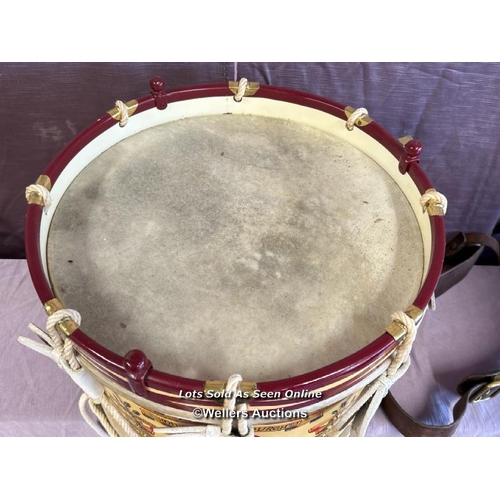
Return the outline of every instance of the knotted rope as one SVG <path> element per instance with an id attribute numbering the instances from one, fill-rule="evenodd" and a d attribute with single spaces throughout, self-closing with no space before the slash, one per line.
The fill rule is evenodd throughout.
<path id="1" fill-rule="evenodd" d="M 86 408 L 87 402 L 94 415 L 95 415 L 110 437 L 119 437 L 118 433 L 114 428 L 106 415 L 110 414 L 113 419 L 122 429 L 126 437 L 139 437 L 139 435 L 133 428 L 128 421 L 110 402 L 105 392 L 99 399 L 92 399 L 84 392 L 81 396 L 79 402 L 80 411 L 87 424 L 92 427 L 95 432 L 102 437 L 108 437 L 88 414 Z"/>
<path id="2" fill-rule="evenodd" d="M 241 78 L 238 85 L 238 89 L 236 95 L 235 94 L 234 99 L 237 103 L 238 102 L 242 101 L 242 99 L 245 93 L 248 84 L 248 80 L 245 78 Z"/>
<path id="3" fill-rule="evenodd" d="M 155 428 L 155 434 L 159 434 L 168 435 L 174 437 L 231 437 L 233 427 L 234 417 L 228 416 L 222 420 L 221 426 L 213 425 L 212 424 L 200 426 L 176 427 Z M 242 381 L 242 376 L 238 374 L 234 374 L 229 377 L 224 390 L 228 397 L 224 398 L 223 408 L 225 412 L 229 413 L 236 412 L 241 415 L 245 415 L 248 408 L 246 403 L 236 404 L 239 383 Z M 248 425 L 247 419 L 240 415 L 237 420 L 239 437 L 254 437 L 253 428 Z"/>
<path id="4" fill-rule="evenodd" d="M 367 109 L 363 108 L 359 108 L 354 111 L 353 112 L 346 122 L 346 128 L 351 132 L 354 128 L 355 122 L 361 117 L 365 115 L 369 115 Z"/>
<path id="5" fill-rule="evenodd" d="M 352 436 L 361 437 L 365 435 L 367 427 L 384 398 L 393 384 L 405 374 L 411 364 L 410 355 L 412 346 L 416 336 L 417 331 L 416 322 L 401 310 L 391 315 L 392 320 L 397 322 L 405 328 L 406 334 L 401 343 L 395 352 L 386 371 L 379 376 L 373 383 L 369 385 L 361 396 L 338 423 L 339 428 L 348 420 L 355 415 L 355 417 L 352 428 Z"/>
<path id="6" fill-rule="evenodd" d="M 19 337 L 18 341 L 29 348 L 52 359 L 60 368 L 64 370 L 83 391 L 79 404 L 81 414 L 88 424 L 101 436 L 105 435 L 102 430 L 89 416 L 84 405 L 88 402 L 91 409 L 111 437 L 118 435 L 107 418 L 104 409 L 118 422 L 127 435 L 137 435 L 127 422 L 109 401 L 104 391 L 104 386 L 87 371 L 82 366 L 78 360 L 72 343 L 69 337 L 59 333 L 56 328 L 57 324 L 65 319 L 70 318 L 79 325 L 81 321 L 81 316 L 76 310 L 70 309 L 57 310 L 47 318 L 46 327 L 48 334 L 32 323 L 28 325 L 30 330 L 34 332 L 43 342 L 38 342 L 25 337 Z"/>
<path id="7" fill-rule="evenodd" d="M 118 99 L 115 103 L 116 108 L 118 109 L 119 115 L 119 123 L 120 127 L 124 127 L 128 122 L 129 116 L 128 112 L 128 108 L 124 102 Z"/>
<path id="8" fill-rule="evenodd" d="M 444 195 L 438 192 L 434 189 L 429 189 L 422 195 L 419 201 L 424 213 L 430 205 L 437 205 L 442 207 L 444 215 L 446 214 L 447 208 L 447 203 L 448 205 L 447 199 Z"/>
<path id="9" fill-rule="evenodd" d="M 38 184 L 33 184 L 28 186 L 27 186 L 25 190 L 25 194 L 27 201 L 29 201 L 30 195 L 34 193 L 38 194 L 42 198 L 43 202 L 43 208 L 45 215 L 52 204 L 51 196 L 49 190 L 45 186 Z"/>

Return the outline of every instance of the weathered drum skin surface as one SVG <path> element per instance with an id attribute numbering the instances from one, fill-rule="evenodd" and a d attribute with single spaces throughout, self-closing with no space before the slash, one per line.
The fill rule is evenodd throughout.
<path id="1" fill-rule="evenodd" d="M 156 369 L 180 376 L 202 379 L 223 379 L 232 373 L 241 373 L 244 379 L 263 381 L 291 377 L 316 369 L 348 356 L 378 337 L 388 324 L 392 312 L 407 308 L 419 291 L 423 275 L 423 248 L 419 226 L 404 194 L 388 174 L 364 153 L 325 132 L 286 120 L 230 114 L 192 118 L 154 127 L 116 144 L 88 165 L 70 186 L 57 208 L 48 237 L 48 265 L 53 289 L 66 305 L 82 313 L 82 330 L 101 344 L 122 356 L 133 348 L 145 351 Z"/>

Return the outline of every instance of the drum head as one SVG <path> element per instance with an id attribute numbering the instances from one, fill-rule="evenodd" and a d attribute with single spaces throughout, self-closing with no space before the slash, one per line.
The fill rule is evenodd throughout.
<path id="1" fill-rule="evenodd" d="M 222 379 L 239 372 L 245 379 L 263 381 L 290 377 L 314 370 L 352 354 L 378 337 L 390 322 L 390 313 L 407 308 L 417 295 L 423 278 L 423 253 L 421 232 L 406 197 L 390 176 L 366 154 L 326 132 L 291 121 L 265 117 L 224 114 L 179 120 L 145 130 L 116 144 L 92 161 L 73 181 L 57 207 L 48 236 L 47 259 L 52 288 L 65 305 L 82 313 L 82 330 L 102 345 L 122 356 L 132 349 L 143 349 L 156 369 L 180 376 L 202 379 Z"/>

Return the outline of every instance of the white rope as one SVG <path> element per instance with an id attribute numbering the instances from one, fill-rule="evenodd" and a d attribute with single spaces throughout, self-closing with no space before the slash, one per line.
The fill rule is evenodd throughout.
<path id="1" fill-rule="evenodd" d="M 389 367 L 391 360 L 385 360 L 381 366 L 381 371 L 378 371 L 378 375 L 370 380 L 370 375 L 368 375 L 367 380 L 364 379 L 357 384 L 358 388 L 365 384 L 365 386 L 356 400 L 339 419 L 336 425 L 337 428 L 341 428 L 358 412 L 373 395 L 376 391 L 378 387 L 376 383 L 379 378 L 386 373 L 388 367 Z"/>
<path id="2" fill-rule="evenodd" d="M 358 401 L 357 407 L 360 409 L 353 422 L 352 431 L 353 436 L 361 437 L 365 435 L 368 426 L 375 413 L 392 385 L 404 375 L 410 366 L 410 352 L 417 333 L 417 328 L 415 322 L 412 318 L 402 311 L 397 311 L 391 315 L 391 319 L 402 325 L 407 332 L 397 349 L 386 372 L 380 375 L 374 382 L 363 401 Z M 365 408 L 360 407 L 366 403 Z"/>
<path id="3" fill-rule="evenodd" d="M 404 375 L 410 366 L 410 358 L 408 357 L 406 361 L 400 365 L 397 371 L 391 376 L 381 375 L 375 382 L 375 391 L 370 401 L 366 407 L 360 411 L 353 423 L 352 430 L 353 437 L 363 437 L 365 434 L 369 424 L 379 407 L 383 399 L 387 394 L 392 385 Z"/>
<path id="4" fill-rule="evenodd" d="M 248 422 L 246 418 L 239 418 L 238 421 L 238 432 L 241 437 L 248 437 L 252 432 L 253 434 L 253 430 L 248 424 Z M 242 414 L 247 414 L 248 408 L 247 403 L 243 403 L 237 406 L 237 411 L 242 412 Z"/>
<path id="5" fill-rule="evenodd" d="M 232 63 L 234 64 L 234 76 L 233 80 L 236 81 L 237 81 L 238 69 L 238 63 L 236 62 Z"/>
<path id="6" fill-rule="evenodd" d="M 391 364 L 388 369 L 387 375 L 391 379 L 408 358 L 416 335 L 417 329 L 414 320 L 402 311 L 398 311 L 391 315 L 391 319 L 401 324 L 406 329 L 406 333 L 394 356 Z"/>
<path id="7" fill-rule="evenodd" d="M 354 128 L 355 122 L 361 117 L 365 115 L 369 115 L 367 109 L 363 108 L 359 108 L 354 111 L 353 112 L 346 122 L 346 128 L 351 132 Z"/>
<path id="8" fill-rule="evenodd" d="M 124 127 L 128 122 L 129 116 L 128 112 L 128 108 L 124 102 L 118 99 L 115 103 L 116 108 L 118 109 L 120 122 L 119 123 L 120 127 Z"/>
<path id="9" fill-rule="evenodd" d="M 442 207 L 444 215 L 446 214 L 447 208 L 447 203 L 448 205 L 447 199 L 444 195 L 438 192 L 434 189 L 429 189 L 421 196 L 420 200 L 420 204 L 424 213 L 428 209 L 429 205 L 438 205 Z"/>
<path id="10" fill-rule="evenodd" d="M 230 397 L 227 397 L 224 399 L 223 408 L 229 412 L 234 411 L 236 406 L 236 401 L 237 389 L 239 384 L 242 380 L 242 376 L 238 374 L 234 374 L 229 377 L 227 382 L 225 388 L 226 393 L 230 393 Z M 221 427 L 223 435 L 230 435 L 232 431 L 232 424 L 234 419 L 233 417 L 223 418 Z"/>
<path id="11" fill-rule="evenodd" d="M 71 377 L 74 382 L 82 389 L 83 393 L 79 403 L 80 412 L 85 420 L 94 430 L 99 435 L 104 436 L 101 428 L 90 418 L 86 409 L 86 402 L 111 437 L 117 435 L 103 410 L 106 410 L 117 422 L 128 436 L 137 436 L 137 434 L 113 405 L 109 402 L 104 390 L 104 386 L 81 365 L 76 357 L 72 343 L 68 338 L 64 338 L 55 328 L 56 324 L 66 318 L 72 318 L 78 325 L 81 321 L 81 316 L 77 311 L 69 309 L 61 309 L 48 317 L 47 326 L 48 334 L 30 322 L 29 327 L 44 343 L 40 343 L 26 337 L 19 337 L 17 341 L 33 350 L 50 358 Z"/>
<path id="12" fill-rule="evenodd" d="M 49 191 L 46 187 L 39 184 L 33 184 L 26 187 L 25 191 L 25 195 L 28 202 L 31 194 L 36 193 L 42 198 L 43 202 L 43 208 L 45 215 L 52 204 L 51 196 Z"/>
<path id="13" fill-rule="evenodd" d="M 87 394 L 83 393 L 80 398 L 79 402 L 79 406 L 80 412 L 82 416 L 86 422 L 100 437 L 118 437 L 118 435 L 114 428 L 112 427 L 103 410 L 93 403 L 90 399 Z M 87 402 L 92 411 L 104 428 L 106 432 L 91 418 L 87 411 Z"/>
<path id="14" fill-rule="evenodd" d="M 81 316 L 76 310 L 70 309 L 61 309 L 56 311 L 47 318 L 46 326 L 47 330 L 55 345 L 73 370 L 77 370 L 81 367 L 76 357 L 71 340 L 67 337 L 60 334 L 55 328 L 56 324 L 68 318 L 73 320 L 77 325 L 81 325 Z"/>
<path id="15" fill-rule="evenodd" d="M 93 400 L 92 399 L 92 403 L 100 405 L 117 423 L 122 429 L 127 437 L 140 437 L 130 424 L 126 418 L 122 416 L 122 415 L 113 404 L 111 404 L 108 398 L 104 392 L 101 398 Z"/>
<path id="16" fill-rule="evenodd" d="M 31 339 L 23 337 L 18 338 L 19 342 L 32 350 L 52 359 L 58 366 L 66 372 L 79 387 L 93 399 L 97 399 L 101 398 L 104 392 L 104 386 L 88 372 L 81 367 L 78 369 L 73 369 L 63 355 L 62 350 L 56 347 L 52 338 L 44 332 L 34 325 L 30 323 L 29 328 L 43 340 L 43 343 L 37 342 Z"/>
<path id="17" fill-rule="evenodd" d="M 203 426 L 196 426 L 176 427 L 156 428 L 154 431 L 156 435 L 167 435 L 171 437 L 228 437 L 222 434 L 220 426 L 214 425 L 207 425 Z"/>
<path id="18" fill-rule="evenodd" d="M 85 393 L 83 393 L 79 401 L 80 413 L 85 420 L 100 437 L 119 437 L 118 433 L 110 421 L 107 415 L 108 413 L 112 417 L 123 431 L 126 437 L 140 437 L 128 422 L 109 400 L 104 392 L 100 398 L 92 399 Z M 106 431 L 107 436 L 102 430 L 88 414 L 86 408 L 87 403 L 92 411 Z"/>
<path id="19" fill-rule="evenodd" d="M 429 305 L 430 310 L 435 311 L 436 309 L 436 302 L 435 293 L 433 293 L 430 300 Z"/>
<path id="20" fill-rule="evenodd" d="M 167 435 L 173 437 L 232 437 L 234 417 L 228 416 L 227 418 L 223 418 L 221 426 L 211 424 L 199 426 L 173 427 L 155 428 L 154 433 L 160 435 Z M 234 374 L 229 377 L 224 389 L 225 393 L 229 396 L 224 399 L 223 406 L 224 413 L 229 413 L 236 412 L 246 414 L 248 408 L 246 403 L 236 404 L 239 384 L 242 380 L 242 376 L 238 374 Z M 245 418 L 242 416 L 237 419 L 239 436 L 244 437 L 254 437 L 254 432 L 252 426 L 250 426 Z"/>
<path id="21" fill-rule="evenodd" d="M 236 95 L 234 96 L 234 100 L 238 102 L 240 102 L 242 99 L 245 93 L 248 84 L 248 80 L 245 78 L 241 78 L 238 85 L 238 89 Z"/>
<path id="22" fill-rule="evenodd" d="M 239 385 L 242 380 L 242 376 L 239 374 L 233 374 L 228 379 L 225 389 L 226 393 L 230 393 L 230 397 L 224 399 L 223 408 L 228 411 L 235 411 L 238 415 L 246 415 L 248 408 L 246 403 L 242 403 L 236 405 L 237 394 Z M 252 427 L 248 425 L 247 419 L 242 416 L 239 416 L 237 421 L 238 427 L 238 432 L 241 437 L 253 437 L 253 431 Z M 223 419 L 221 427 L 222 433 L 223 435 L 227 436 L 231 435 L 234 418 L 232 416 L 227 418 Z"/>
<path id="23" fill-rule="evenodd" d="M 211 425 L 199 426 L 172 427 L 158 428 L 154 429 L 155 435 L 167 435 L 170 437 L 238 437 L 232 434 L 226 435 L 222 433 L 220 426 L 209 424 Z M 241 437 L 254 437 L 254 432 L 252 427 L 248 425 L 248 432 L 244 436 L 242 433 Z"/>

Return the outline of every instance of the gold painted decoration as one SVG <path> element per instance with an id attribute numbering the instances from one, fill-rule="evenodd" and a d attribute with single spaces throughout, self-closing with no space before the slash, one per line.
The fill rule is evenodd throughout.
<path id="1" fill-rule="evenodd" d="M 351 420 L 345 423 L 339 429 L 338 425 L 342 418 L 356 401 L 362 391 L 360 390 L 342 400 L 323 409 L 308 413 L 307 409 L 295 410 L 299 414 L 303 414 L 303 417 L 284 420 L 269 418 L 269 422 L 256 424 L 253 427 L 255 436 L 265 437 L 333 437 L 347 434 L 350 428 Z M 110 401 L 120 414 L 140 436 L 159 437 L 166 437 L 166 434 L 155 433 L 155 430 L 167 427 L 197 427 L 198 423 L 179 418 L 168 416 L 140 405 L 133 401 L 106 388 L 106 392 Z M 257 410 L 249 407 L 248 412 L 255 418 L 259 417 L 264 420 L 263 416 L 277 410 Z"/>

